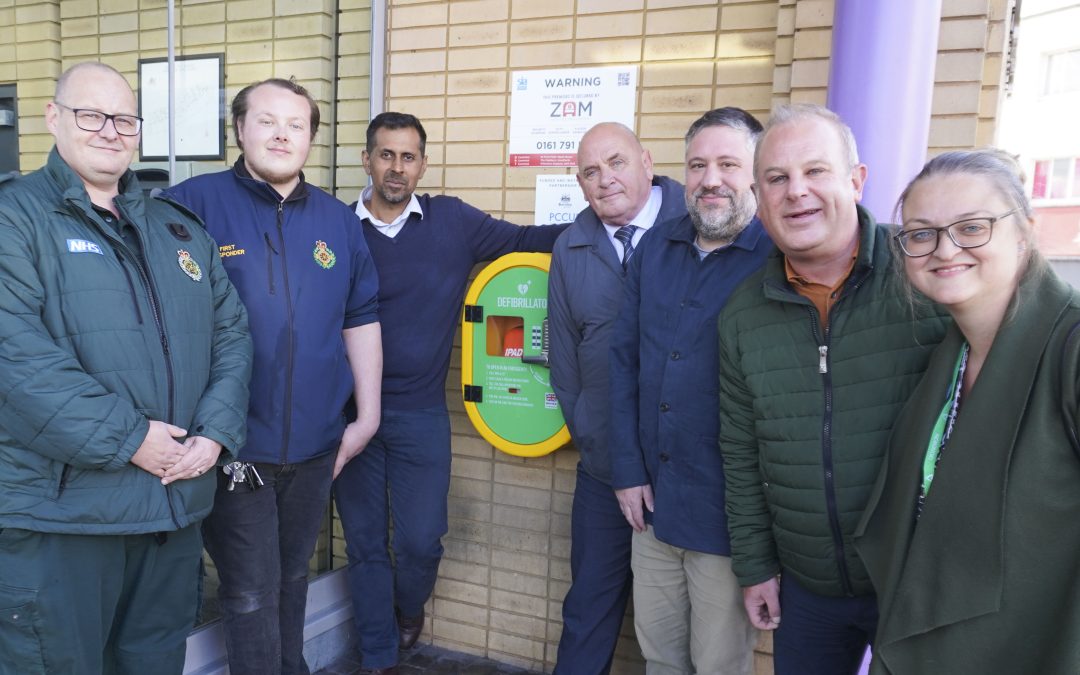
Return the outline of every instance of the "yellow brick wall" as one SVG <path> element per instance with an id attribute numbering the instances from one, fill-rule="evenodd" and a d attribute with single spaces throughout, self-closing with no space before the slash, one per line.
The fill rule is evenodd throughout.
<path id="1" fill-rule="evenodd" d="M 337 169 L 336 196 L 347 202 L 355 201 L 360 188 L 367 183 L 362 167 L 361 154 L 365 141 L 365 131 L 369 117 L 371 80 L 370 76 L 371 46 L 371 0 L 341 0 L 338 4 L 340 9 L 337 75 L 337 144 L 336 163 Z"/>
<path id="2" fill-rule="evenodd" d="M 422 118 L 429 133 L 429 169 L 420 190 L 452 193 L 494 214 L 522 223 L 531 221 L 534 179 L 538 173 L 573 173 L 569 169 L 507 168 L 510 72 L 519 69 L 628 64 L 640 66 L 636 129 L 663 173 L 682 179 L 682 136 L 690 122 L 708 108 L 737 104 L 764 118 L 774 103 L 827 100 L 833 0 L 387 0 L 386 108 L 411 112 Z M 577 454 L 570 447 L 545 458 L 521 460 L 497 452 L 474 433 L 461 405 L 458 350 L 446 389 L 453 419 L 453 462 L 450 504 L 451 525 L 425 640 L 532 668 L 550 671 L 561 626 L 561 601 L 569 583 L 569 518 Z M 371 0 L 184 0 L 177 16 L 177 54 L 226 53 L 226 101 L 247 83 L 270 76 L 296 76 L 321 102 L 324 122 L 306 173 L 311 181 L 352 202 L 366 181 L 360 159 L 369 112 Z M 43 109 L 61 69 L 83 59 L 100 59 L 120 69 L 135 86 L 138 58 L 165 56 L 165 0 L 0 0 L 0 82 L 18 81 L 22 169 L 40 167 L 52 142 L 43 124 Z M 1010 0 L 944 0 L 928 153 L 989 142 L 995 125 Z M 618 649 L 615 673 L 643 672 L 629 621 Z M 770 643 L 764 638 L 756 667 L 759 673 L 771 672 Z M 335 567 L 344 562 L 340 528 L 335 526 Z M 227 141 L 229 163 L 238 155 L 230 128 Z"/>
<path id="3" fill-rule="evenodd" d="M 517 0 L 392 0 L 388 8 L 387 109 L 410 112 L 422 118 L 429 135 L 429 169 L 420 190 L 455 194 L 501 217 L 522 223 L 531 222 L 535 176 L 540 173 L 572 173 L 571 169 L 507 168 L 509 84 L 512 70 L 636 63 L 640 69 L 636 131 L 653 154 L 659 172 L 682 179 L 682 136 L 690 122 L 707 109 L 724 105 L 742 106 L 764 119 L 773 104 L 791 102 L 826 103 L 834 0 Z M 461 404 L 457 351 L 446 393 L 453 413 L 454 448 L 450 505 L 451 526 L 425 641 L 533 668 L 551 670 L 561 626 L 561 601 L 569 582 L 569 515 L 577 456 L 571 447 L 541 459 L 516 459 L 493 450 L 474 433 Z M 975 143 L 975 130 L 993 129 L 1000 65 L 1005 0 L 945 0 L 930 151 L 936 138 L 967 147 Z M 624 626 L 615 666 L 616 673 L 643 673 L 629 620 Z M 756 672 L 771 673 L 771 640 L 764 636 L 757 655 Z M 973 88 L 979 96 L 962 96 Z"/>
<path id="4" fill-rule="evenodd" d="M 51 99 L 56 77 L 61 73 L 61 33 L 59 23 L 60 1 L 18 4 L 12 1 L 0 5 L 0 42 L 3 59 L 0 63 L 0 82 L 17 82 L 20 161 L 22 165 L 35 167 L 43 164 L 52 145 L 52 138 L 45 126 L 44 110 L 46 102 Z"/>
<path id="5" fill-rule="evenodd" d="M 1004 77 L 1004 53 L 1007 41 L 1012 0 L 944 0 L 940 30 L 928 154 L 933 155 L 949 150 L 988 145 L 993 143 Z"/>
<path id="6" fill-rule="evenodd" d="M 225 106 L 243 86 L 268 77 L 296 77 L 320 103 L 323 122 L 304 173 L 310 182 L 329 190 L 332 183 L 331 165 L 339 167 L 336 185 L 343 198 L 353 198 L 363 179 L 357 172 L 360 144 L 369 111 L 370 0 L 227 0 L 188 0 L 177 2 L 175 45 L 176 56 L 225 53 Z M 43 124 L 43 105 L 51 98 L 56 78 L 63 69 L 83 60 L 100 60 L 118 69 L 137 88 L 138 59 L 167 55 L 167 12 L 165 0 L 69 0 L 46 2 L 16 2 L 8 0 L 0 6 L 0 82 L 18 81 L 21 169 L 26 172 L 42 165 L 53 142 Z M 234 162 L 239 153 L 227 121 L 226 160 L 219 165 Z M 335 38 L 339 41 L 336 90 L 337 110 L 329 104 L 335 97 Z M 176 108 L 183 114 L 183 101 Z"/>
<path id="7" fill-rule="evenodd" d="M 429 170 L 420 188 L 433 191 L 451 191 L 478 206 L 522 223 L 531 221 L 535 176 L 540 173 L 565 173 L 566 169 L 506 168 L 510 72 L 519 69 L 634 63 L 639 65 L 638 131 L 663 173 L 680 175 L 683 153 L 681 138 L 690 122 L 704 110 L 724 104 L 739 105 L 764 116 L 772 102 L 777 3 L 700 0 L 612 0 L 586 0 L 537 3 L 530 0 L 479 0 L 447 2 L 409 2 L 398 0 L 389 4 L 388 108 L 414 113 L 423 119 L 429 135 Z"/>
<path id="8" fill-rule="evenodd" d="M 360 151 L 369 114 L 370 0 L 320 0 L 316 2 L 293 0 L 177 1 L 175 45 L 176 56 L 225 53 L 226 161 L 200 163 L 202 171 L 231 164 L 239 154 L 228 118 L 228 102 L 248 83 L 269 77 L 296 77 L 319 102 L 323 121 L 304 174 L 311 183 L 330 190 L 333 178 L 330 167 L 337 166 L 336 191 L 345 201 L 353 199 L 365 181 L 360 163 Z M 18 82 L 21 169 L 26 173 L 43 165 L 54 140 L 44 126 L 44 106 L 54 93 L 56 77 L 69 66 L 82 61 L 99 60 L 116 68 L 137 88 L 139 58 L 164 57 L 167 53 L 167 12 L 165 0 L 71 0 L 40 2 L 0 0 L 0 82 Z M 313 571 L 326 569 L 332 544 L 325 536 L 320 538 L 312 564 Z M 334 79 L 335 37 L 337 41 L 337 83 Z M 216 586 L 214 578 L 207 580 L 211 593 Z M 183 115 L 183 101 L 177 102 L 177 111 Z"/>
<path id="9" fill-rule="evenodd" d="M 765 117 L 771 104 L 790 101 L 825 102 L 834 0 L 455 0 L 390 0 L 387 107 L 414 112 L 427 121 L 431 138 L 431 167 L 422 188 L 454 191 L 482 208 L 523 221 L 530 219 L 534 175 L 552 169 L 505 168 L 509 73 L 512 69 L 633 63 L 641 66 L 637 129 L 663 171 L 679 175 L 682 131 L 699 111 L 716 105 L 737 104 Z M 226 100 L 249 82 L 273 75 L 298 77 L 321 102 L 327 122 L 317 140 L 308 173 L 311 182 L 329 188 L 331 160 L 335 158 L 337 195 L 350 202 L 365 181 L 359 158 L 369 109 L 370 0 L 274 0 L 186 0 L 178 5 L 177 54 L 226 53 Z M 83 59 L 100 59 L 118 68 L 135 85 L 138 58 L 165 55 L 165 0 L 74 0 L 34 2 L 0 1 L 0 82 L 18 82 L 22 169 L 39 167 L 52 143 L 43 125 L 43 108 L 61 69 Z M 1011 0 L 944 0 L 929 151 L 988 143 L 993 138 Z M 335 9 L 338 21 L 337 108 L 333 110 Z M 230 129 L 228 162 L 236 157 Z"/>
<path id="10" fill-rule="evenodd" d="M 592 0 L 533 2 L 529 0 L 395 1 L 389 4 L 386 109 L 410 112 L 423 119 L 428 135 L 429 169 L 420 190 L 452 193 L 496 214 L 521 223 L 531 222 L 535 176 L 540 173 L 571 173 L 568 169 L 507 168 L 509 80 L 513 70 L 630 63 L 639 65 L 637 132 L 653 155 L 659 172 L 682 178 L 683 136 L 688 125 L 707 108 L 736 104 L 764 117 L 776 98 L 775 50 L 780 12 L 794 13 L 773 0 L 742 2 L 706 0 Z M 517 459 L 494 450 L 475 433 L 462 407 L 457 351 L 446 391 L 452 413 L 454 457 L 450 501 L 450 527 L 425 641 L 539 670 L 551 670 L 561 629 L 561 602 L 569 584 L 569 521 L 577 455 L 571 447 L 539 459 Z M 644 672 L 628 618 L 618 650 L 614 673 Z M 772 669 L 768 659 L 761 658 L 761 672 Z"/>

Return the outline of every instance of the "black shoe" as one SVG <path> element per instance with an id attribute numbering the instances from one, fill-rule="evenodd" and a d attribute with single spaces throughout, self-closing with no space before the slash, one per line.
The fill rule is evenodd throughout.
<path id="1" fill-rule="evenodd" d="M 407 650 L 414 646 L 421 634 L 424 626 L 425 613 L 423 609 L 417 617 L 405 617 L 399 612 L 397 616 L 397 620 L 399 631 L 399 648 L 402 650 Z"/>

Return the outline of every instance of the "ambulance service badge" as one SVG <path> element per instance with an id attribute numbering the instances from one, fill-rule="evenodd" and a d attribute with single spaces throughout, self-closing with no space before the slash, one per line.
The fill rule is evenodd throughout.
<path id="1" fill-rule="evenodd" d="M 324 241 L 317 239 L 313 252 L 313 256 L 316 262 L 324 269 L 329 269 L 335 265 L 336 261 L 336 256 Z"/>
<path id="2" fill-rule="evenodd" d="M 203 277 L 203 273 L 199 265 L 191 256 L 189 252 L 183 249 L 178 249 L 178 263 L 181 270 L 194 281 L 199 282 Z"/>

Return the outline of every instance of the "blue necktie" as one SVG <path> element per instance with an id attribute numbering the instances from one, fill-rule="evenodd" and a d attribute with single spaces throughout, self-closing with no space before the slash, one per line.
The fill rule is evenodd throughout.
<path id="1" fill-rule="evenodd" d="M 634 251 L 633 236 L 637 227 L 633 225 L 626 225 L 619 228 L 614 234 L 614 238 L 620 242 L 623 246 L 622 265 L 625 270 L 628 262 Z"/>

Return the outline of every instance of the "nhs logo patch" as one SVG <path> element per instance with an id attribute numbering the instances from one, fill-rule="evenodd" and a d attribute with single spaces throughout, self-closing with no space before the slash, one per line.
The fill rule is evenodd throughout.
<path id="1" fill-rule="evenodd" d="M 68 251 L 72 253 L 95 253 L 103 256 L 103 252 L 98 244 L 90 241 L 78 239 L 67 239 L 66 242 Z"/>

